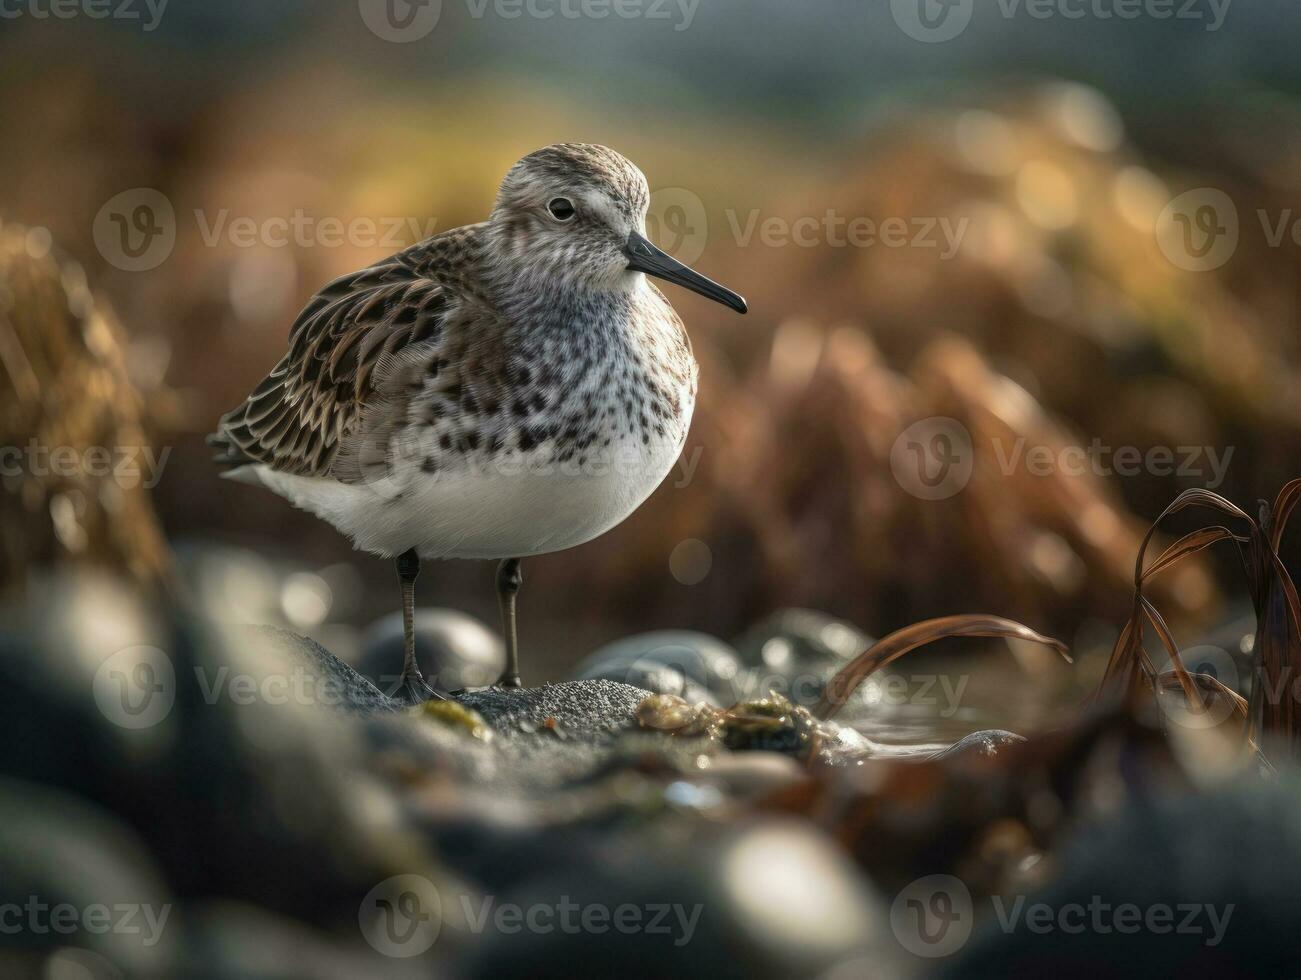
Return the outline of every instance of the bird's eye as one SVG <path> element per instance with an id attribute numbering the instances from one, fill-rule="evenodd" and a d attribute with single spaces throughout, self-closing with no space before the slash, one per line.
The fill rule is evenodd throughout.
<path id="1" fill-rule="evenodd" d="M 573 218 L 576 212 L 572 203 L 568 198 L 558 197 L 549 202 L 547 207 L 551 215 L 559 221 L 567 221 Z"/>

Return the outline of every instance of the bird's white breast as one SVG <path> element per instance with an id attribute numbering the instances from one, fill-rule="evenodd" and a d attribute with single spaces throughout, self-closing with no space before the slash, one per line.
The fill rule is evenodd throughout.
<path id="1" fill-rule="evenodd" d="M 416 458 L 395 461 L 387 478 L 370 483 L 346 484 L 330 479 L 289 475 L 261 466 L 255 468 L 263 484 L 303 508 L 316 514 L 353 539 L 358 548 L 389 557 L 413 547 L 425 558 L 489 558 L 522 557 L 562 550 L 590 541 L 625 520 L 668 475 L 681 453 L 691 415 L 690 393 L 686 394 L 682 419 L 664 436 L 643 444 L 639 438 L 614 438 L 608 448 L 591 453 L 581 467 L 574 459 L 562 464 L 546 443 L 529 453 L 510 453 L 472 465 L 426 474 Z"/>

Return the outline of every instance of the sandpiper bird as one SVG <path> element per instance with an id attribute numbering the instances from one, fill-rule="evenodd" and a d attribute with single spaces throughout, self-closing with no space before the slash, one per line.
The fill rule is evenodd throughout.
<path id="1" fill-rule="evenodd" d="M 399 695 L 412 704 L 435 696 L 416 665 L 413 626 L 414 586 L 422 558 L 501 559 L 496 582 L 507 648 L 507 665 L 499 686 L 520 686 L 515 613 L 522 557 L 562 550 L 591 540 L 627 518 L 665 477 L 684 445 L 696 394 L 697 367 L 681 320 L 647 275 L 677 284 L 745 313 L 745 299 L 674 260 L 644 237 L 649 194 L 644 174 L 620 154 L 599 145 L 558 143 L 525 156 L 507 173 L 488 221 L 440 234 L 323 288 L 299 316 L 290 333 L 288 353 L 242 405 L 224 416 L 211 440 L 231 476 L 264 485 L 343 531 L 361 549 L 397 560 L 406 640 Z"/>

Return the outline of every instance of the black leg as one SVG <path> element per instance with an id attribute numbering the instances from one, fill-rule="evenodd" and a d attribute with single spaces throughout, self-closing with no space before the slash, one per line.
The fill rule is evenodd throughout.
<path id="1" fill-rule="evenodd" d="M 520 558 L 502 560 L 497 573 L 496 584 L 506 646 L 507 660 L 506 669 L 498 683 L 501 687 L 514 688 L 522 687 L 519 669 L 516 618 L 516 597 L 523 583 Z"/>
<path id="2" fill-rule="evenodd" d="M 419 573 L 420 565 L 419 557 L 414 549 L 410 549 L 396 558 L 397 569 L 402 595 L 402 609 L 404 632 L 404 663 L 400 685 L 394 696 L 410 705 L 417 705 L 433 698 L 441 698 L 425 681 L 416 662 L 414 626 L 414 604 L 415 582 Z"/>

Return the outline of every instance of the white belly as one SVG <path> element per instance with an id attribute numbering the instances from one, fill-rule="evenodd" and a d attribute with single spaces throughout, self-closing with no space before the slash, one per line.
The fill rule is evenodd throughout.
<path id="1" fill-rule="evenodd" d="M 584 467 L 564 466 L 536 453 L 527 464 L 521 456 L 471 468 L 428 474 L 413 466 L 396 468 L 391 478 L 375 484 L 343 484 L 331 479 L 286 475 L 260 465 L 252 468 L 265 485 L 302 508 L 316 514 L 350 537 L 359 549 L 390 557 L 414 547 L 422 558 L 466 558 L 493 559 L 528 556 L 561 550 L 588 542 L 626 519 L 666 477 L 680 454 L 683 439 L 663 439 L 646 446 L 626 442 L 588 460 Z"/>

